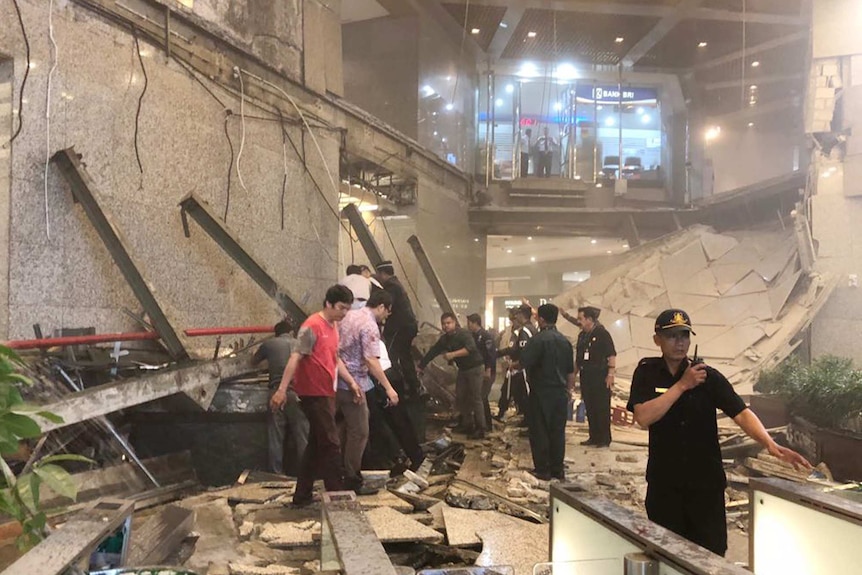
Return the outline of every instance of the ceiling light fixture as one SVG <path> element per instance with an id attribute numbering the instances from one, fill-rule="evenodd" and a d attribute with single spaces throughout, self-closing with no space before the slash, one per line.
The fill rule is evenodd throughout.
<path id="1" fill-rule="evenodd" d="M 622 37 L 616 37 L 615 39 L 615 43 L 620 44 L 624 42 L 626 38 Z"/>
<path id="2" fill-rule="evenodd" d="M 450 103 L 448 103 L 447 105 L 446 103 L 445 109 L 448 111 L 452 111 L 454 108 L 454 104 Z"/>
<path id="3" fill-rule="evenodd" d="M 643 124 L 647 124 L 651 122 L 651 116 L 648 114 L 643 114 L 645 115 L 641 116 L 641 120 Z"/>
<path id="4" fill-rule="evenodd" d="M 512 94 L 514 91 L 514 85 L 512 84 L 508 84 L 505 86 L 505 90 L 507 94 Z"/>
<path id="5" fill-rule="evenodd" d="M 501 28 L 508 28 L 508 24 L 505 22 L 501 22 L 500 25 Z"/>
<path id="6" fill-rule="evenodd" d="M 553 106 L 554 111 L 561 112 L 563 108 L 563 104 L 558 102 L 553 105 Z"/>
<path id="7" fill-rule="evenodd" d="M 478 28 L 472 28 L 471 30 L 471 34 L 476 35 L 477 35 L 480 33 L 480 29 Z"/>
<path id="8" fill-rule="evenodd" d="M 495 106 L 500 107 L 504 104 L 504 102 L 502 98 L 497 98 L 495 101 Z"/>
<path id="9" fill-rule="evenodd" d="M 532 240 L 533 238 L 532 236 L 528 236 L 527 239 L 528 240 Z"/>
<path id="10" fill-rule="evenodd" d="M 749 129 L 750 128 L 755 126 L 755 123 L 753 122 L 749 122 L 748 125 Z"/>
<path id="11" fill-rule="evenodd" d="M 535 262 L 536 261 L 536 257 L 535 256 L 531 256 L 530 259 L 531 262 Z"/>
<path id="12" fill-rule="evenodd" d="M 758 61 L 753 61 L 751 64 L 752 67 L 756 68 L 760 66 L 760 62 Z"/>
<path id="13" fill-rule="evenodd" d="M 512 253 L 512 249 L 506 249 L 506 253 L 509 254 L 511 254 Z"/>
<path id="14" fill-rule="evenodd" d="M 607 254 L 611 254 L 613 253 L 612 250 L 607 250 L 606 252 Z"/>
<path id="15" fill-rule="evenodd" d="M 597 240 L 595 239 L 591 239 L 591 244 L 595 245 L 596 243 L 597 245 Z"/>
<path id="16" fill-rule="evenodd" d="M 709 44 L 705 41 L 702 41 L 697 44 L 698 48 L 706 48 L 708 45 Z"/>
<path id="17" fill-rule="evenodd" d="M 538 34 L 534 31 L 530 31 L 527 33 L 527 37 L 530 38 L 535 38 L 537 35 Z"/>
<path id="18" fill-rule="evenodd" d="M 714 126 L 707 129 L 705 133 L 705 140 L 710 141 L 715 139 L 721 134 L 721 128 L 718 126 Z"/>

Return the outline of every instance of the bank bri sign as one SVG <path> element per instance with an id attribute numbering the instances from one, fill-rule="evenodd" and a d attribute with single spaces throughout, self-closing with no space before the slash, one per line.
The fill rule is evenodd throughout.
<path id="1" fill-rule="evenodd" d="M 613 104 L 621 102 L 630 104 L 643 103 L 653 103 L 657 102 L 658 96 L 658 91 L 652 88 L 622 87 L 622 91 L 618 85 L 607 85 L 609 86 L 579 84 L 576 88 L 576 97 L 579 102 L 588 103 Z"/>

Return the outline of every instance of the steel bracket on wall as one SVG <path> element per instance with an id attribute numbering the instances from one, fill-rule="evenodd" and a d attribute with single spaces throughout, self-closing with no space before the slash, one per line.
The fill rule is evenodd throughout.
<path id="1" fill-rule="evenodd" d="M 126 247 L 126 243 L 118 227 L 113 220 L 99 203 L 97 189 L 92 179 L 87 172 L 80 156 L 70 147 L 55 154 L 52 159 L 70 185 L 75 202 L 79 203 L 143 308 L 172 358 L 179 361 L 190 358 L 180 339 L 157 300 L 153 289 L 143 277 Z"/>
<path id="2" fill-rule="evenodd" d="M 345 206 L 342 211 L 342 215 L 348 219 L 352 228 L 369 259 L 369 261 L 374 268 L 378 267 L 385 259 L 370 229 L 355 204 L 352 203 Z"/>
<path id="3" fill-rule="evenodd" d="M 230 257 L 262 288 L 298 326 L 309 316 L 307 312 L 287 290 L 280 286 L 270 273 L 250 255 L 249 251 L 240 243 L 236 236 L 211 210 L 205 202 L 192 193 L 187 196 L 180 202 L 182 223 L 186 237 L 190 237 L 190 231 L 188 223 L 188 216 L 192 217 L 201 227 L 219 246 Z"/>
<path id="4" fill-rule="evenodd" d="M 444 288 L 425 250 L 417 236 L 413 235 L 406 240 L 413 250 L 419 264 L 429 284 L 441 310 L 446 313 L 454 313 L 452 306 Z"/>

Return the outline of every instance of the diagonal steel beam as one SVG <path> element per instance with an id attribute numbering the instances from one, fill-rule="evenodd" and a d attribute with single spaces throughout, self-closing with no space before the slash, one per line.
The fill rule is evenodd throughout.
<path id="1" fill-rule="evenodd" d="M 511 40 L 526 10 L 525 6 L 517 5 L 507 7 L 503 20 L 507 25 L 506 29 L 499 25 L 494 35 L 488 51 L 491 60 L 495 61 L 501 58 L 503 53 Z"/>
<path id="2" fill-rule="evenodd" d="M 126 247 L 126 243 L 118 227 L 100 205 L 95 184 L 87 172 L 78 154 L 70 147 L 55 154 L 52 159 L 70 185 L 74 199 L 79 203 L 146 313 L 169 353 L 176 360 L 183 360 L 189 357 L 179 337 L 158 302 L 153 289 L 143 277 L 138 267 Z"/>
<path id="3" fill-rule="evenodd" d="M 438 304 L 443 312 L 454 313 L 454 310 L 436 271 L 418 237 L 412 234 L 407 241 L 413 250 L 422 271 L 431 287 Z"/>
<path id="4" fill-rule="evenodd" d="M 693 10 L 701 5 L 705 0 L 681 0 L 677 5 L 673 7 L 673 11 L 665 16 L 625 54 L 621 60 L 624 66 L 630 68 L 633 66 L 655 47 L 682 20 L 689 17 Z"/>
<path id="5" fill-rule="evenodd" d="M 275 300 L 281 309 L 299 325 L 308 317 L 308 313 L 287 290 L 280 286 L 270 273 L 250 255 L 249 251 L 243 246 L 232 231 L 214 214 L 206 203 L 198 198 L 195 194 L 191 193 L 180 202 L 182 222 L 186 237 L 190 237 L 190 233 L 187 216 L 191 216 L 201 227 L 219 246 L 230 257 L 263 289 L 265 293 Z"/>
<path id="6" fill-rule="evenodd" d="M 347 218 L 351 226 L 368 257 L 372 267 L 376 268 L 381 263 L 385 260 L 381 250 L 367 224 L 355 204 L 352 203 L 345 206 L 342 211 L 342 215 Z"/>

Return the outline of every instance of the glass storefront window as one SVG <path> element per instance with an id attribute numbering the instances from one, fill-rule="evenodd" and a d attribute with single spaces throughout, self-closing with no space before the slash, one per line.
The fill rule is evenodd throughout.
<path id="1" fill-rule="evenodd" d="M 563 177 L 591 182 L 604 179 L 662 180 L 663 137 L 660 104 L 657 88 L 624 86 L 588 81 L 564 82 L 547 78 L 524 79 L 513 76 L 489 76 L 482 86 L 479 95 L 478 127 L 481 173 L 486 174 L 485 166 L 492 170 L 491 179 L 511 179 L 530 176 Z"/>

